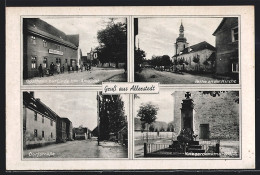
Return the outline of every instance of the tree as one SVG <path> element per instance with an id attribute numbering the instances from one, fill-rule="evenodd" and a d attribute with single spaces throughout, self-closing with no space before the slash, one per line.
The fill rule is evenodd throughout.
<path id="1" fill-rule="evenodd" d="M 163 55 L 161 58 L 161 65 L 164 66 L 171 66 L 172 63 L 169 56 L 167 55 Z"/>
<path id="2" fill-rule="evenodd" d="M 154 132 L 155 129 L 152 123 L 149 128 L 150 133 L 151 132 Z"/>
<path id="3" fill-rule="evenodd" d="M 145 51 L 142 50 L 138 48 L 139 49 L 135 49 L 134 58 L 135 59 L 134 64 L 135 68 L 134 66 L 135 70 L 135 72 L 136 72 L 140 71 L 141 67 L 138 65 L 142 64 L 146 55 Z"/>
<path id="4" fill-rule="evenodd" d="M 147 143 L 148 141 L 148 133 L 149 125 L 154 122 L 157 118 L 156 116 L 157 114 L 157 110 L 158 112 L 159 108 L 151 103 L 147 103 L 145 104 L 141 104 L 140 108 L 139 108 L 137 116 L 140 117 L 140 121 L 147 125 Z"/>
<path id="5" fill-rule="evenodd" d="M 110 22 L 107 24 L 106 28 L 101 30 L 97 32 L 97 38 L 100 45 L 99 48 L 99 52 L 100 50 L 98 57 L 101 58 L 100 62 L 101 61 L 102 63 L 107 62 L 111 62 L 109 61 L 116 63 L 116 67 L 118 68 L 118 63 L 121 62 L 126 63 L 127 57 L 127 27 L 126 23 L 114 23 L 114 19 L 112 18 Z"/>
<path id="6" fill-rule="evenodd" d="M 184 70 L 184 65 L 185 61 L 184 63 L 184 58 L 180 58 L 178 62 L 178 64 L 182 66 L 183 67 L 182 70 Z"/>
<path id="7" fill-rule="evenodd" d="M 224 93 L 228 91 L 199 91 L 204 95 L 211 95 L 213 97 L 219 96 Z M 234 101 L 239 104 L 239 91 L 232 91 L 232 93 L 233 93 L 235 97 L 234 96 Z"/>
<path id="8" fill-rule="evenodd" d="M 109 139 L 109 134 L 111 133 L 115 133 L 117 132 L 125 126 L 127 125 L 125 113 L 124 108 L 124 103 L 120 95 L 100 95 L 99 98 L 99 108 L 100 128 L 100 140 L 105 140 Z"/>
<path id="9" fill-rule="evenodd" d="M 165 130 L 163 126 L 161 126 L 160 131 L 160 132 L 164 132 Z"/>
<path id="10" fill-rule="evenodd" d="M 197 64 L 199 66 L 200 59 L 199 55 L 193 57 L 193 62 Z M 199 67 L 197 67 L 197 72 L 199 69 Z"/>

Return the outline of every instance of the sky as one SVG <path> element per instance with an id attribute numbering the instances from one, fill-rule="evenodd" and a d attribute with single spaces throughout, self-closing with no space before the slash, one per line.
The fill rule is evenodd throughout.
<path id="1" fill-rule="evenodd" d="M 145 103 L 143 104 L 150 102 L 153 104 L 158 106 L 159 108 L 158 112 L 157 113 L 157 117 L 156 121 L 163 121 L 168 123 L 169 122 L 173 121 L 173 109 L 174 111 L 173 104 L 173 96 L 171 95 L 174 91 L 175 90 L 167 89 L 161 89 L 159 92 L 159 94 L 138 94 L 138 95 L 140 98 L 135 99 L 134 104 L 134 108 L 135 112 L 134 116 L 137 117 L 137 115 L 139 108 L 142 103 Z"/>
<path id="2" fill-rule="evenodd" d="M 81 48 L 83 56 L 86 56 L 89 51 L 99 45 L 97 38 L 97 32 L 102 29 L 105 29 L 107 24 L 110 20 L 108 17 L 102 17 L 104 18 L 98 17 L 46 17 L 41 19 L 53 26 L 62 31 L 66 34 L 79 34 L 79 47 Z M 126 18 L 115 18 L 114 23 L 120 22 L 126 22 Z"/>
<path id="3" fill-rule="evenodd" d="M 49 92 L 43 91 L 35 91 L 35 98 L 40 98 L 41 101 L 51 109 L 58 115 L 63 118 L 67 118 L 71 120 L 73 127 L 78 127 L 82 124 L 84 127 L 88 127 L 91 131 L 92 130 L 97 126 L 97 102 L 96 98 L 97 92 L 91 91 L 85 92 L 87 91 L 47 91 Z M 128 97 L 127 95 L 121 95 L 125 105 L 125 113 L 128 117 L 129 106 L 129 102 Z"/>
<path id="4" fill-rule="evenodd" d="M 205 41 L 214 46 L 215 46 L 215 37 L 212 35 L 222 20 L 222 18 L 174 18 L 139 18 L 138 23 L 138 34 L 136 38 L 136 44 L 139 42 L 140 49 L 144 50 L 146 53 L 146 59 L 150 59 L 154 55 L 158 56 L 167 55 L 171 57 L 175 54 L 174 44 L 176 41 L 176 39 L 179 35 L 179 29 L 182 20 L 184 28 L 184 36 L 187 40 L 190 46 L 201 42 Z"/>

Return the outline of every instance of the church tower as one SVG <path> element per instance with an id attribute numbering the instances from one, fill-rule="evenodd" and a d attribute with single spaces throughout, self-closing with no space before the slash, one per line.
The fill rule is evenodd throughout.
<path id="1" fill-rule="evenodd" d="M 181 23 L 179 30 L 179 36 L 176 40 L 175 47 L 176 45 L 176 54 L 178 54 L 186 48 L 188 47 L 187 39 L 184 37 L 184 28 L 182 22 Z"/>

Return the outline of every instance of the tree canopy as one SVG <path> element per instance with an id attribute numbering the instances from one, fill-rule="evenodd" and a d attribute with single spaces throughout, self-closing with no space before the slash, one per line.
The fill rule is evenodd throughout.
<path id="1" fill-rule="evenodd" d="M 172 63 L 169 56 L 168 55 L 158 56 L 153 55 L 150 61 L 150 64 L 154 66 L 171 66 L 172 64 Z"/>
<path id="2" fill-rule="evenodd" d="M 98 53 L 98 57 L 101 63 L 109 62 L 113 62 L 116 63 L 116 67 L 118 67 L 118 63 L 123 62 L 121 63 L 126 63 L 127 57 L 127 27 L 126 23 L 122 23 L 120 22 L 116 23 L 115 24 L 113 18 L 107 25 L 105 29 L 99 30 L 97 33 L 97 37 L 99 44 L 99 45 L 96 49 Z"/>
<path id="3" fill-rule="evenodd" d="M 135 71 L 139 71 L 141 69 L 139 65 L 143 63 L 144 61 L 144 59 L 146 55 L 145 51 L 142 50 L 138 48 L 139 49 L 135 49 L 134 55 L 135 63 L 134 61 L 135 67 Z"/>
<path id="4" fill-rule="evenodd" d="M 109 139 L 109 134 L 117 132 L 125 126 L 127 125 L 127 123 L 124 108 L 124 103 L 120 95 L 104 95 L 99 98 L 99 107 L 100 127 L 100 139 L 103 140 Z"/>
<path id="5" fill-rule="evenodd" d="M 145 123 L 150 124 L 154 122 L 157 118 L 156 116 L 157 114 L 157 110 L 158 112 L 159 108 L 151 103 L 147 103 L 145 104 L 141 104 L 140 108 L 139 108 L 137 116 L 140 117 L 140 121 Z"/>

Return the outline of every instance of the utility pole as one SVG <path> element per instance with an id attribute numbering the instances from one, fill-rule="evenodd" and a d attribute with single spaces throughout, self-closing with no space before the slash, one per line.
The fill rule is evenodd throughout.
<path id="1" fill-rule="evenodd" d="M 100 146 L 100 142 L 99 144 L 100 138 L 100 113 L 99 115 L 100 110 L 100 106 L 99 105 L 100 101 L 99 92 L 97 92 L 97 123 L 98 137 L 97 142 L 98 140 L 98 146 Z"/>

